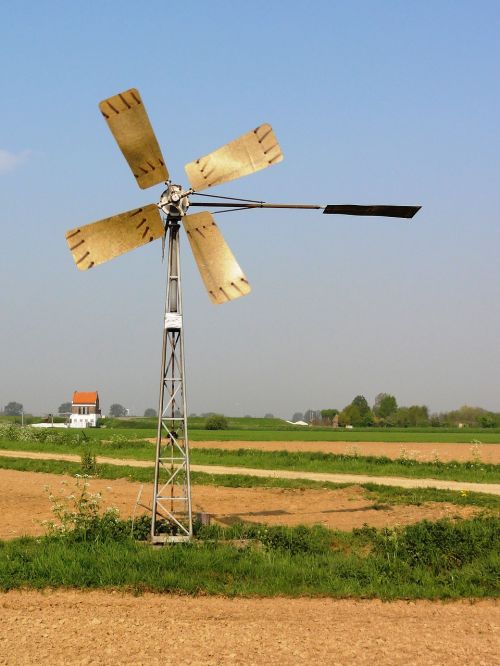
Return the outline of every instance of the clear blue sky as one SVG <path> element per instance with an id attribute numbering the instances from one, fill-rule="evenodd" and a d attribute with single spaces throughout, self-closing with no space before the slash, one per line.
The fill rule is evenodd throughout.
<path id="1" fill-rule="evenodd" d="M 500 411 L 500 226 L 499 221 L 500 3 L 483 1 L 233 2 L 28 2 L 4 0 L 0 6 L 1 90 L 0 119 L 1 282 L 0 299 L 0 404 L 16 399 L 35 414 L 54 410 L 76 390 L 99 390 L 105 408 L 118 401 L 138 413 L 157 404 L 165 268 L 159 242 L 83 274 L 76 270 L 64 239 L 65 230 L 159 199 L 161 186 L 139 191 L 98 110 L 98 101 L 133 86 L 140 90 L 174 181 L 187 183 L 182 165 L 265 121 L 272 124 L 286 157 L 281 164 L 218 189 L 217 193 L 288 202 L 421 204 L 423 208 L 411 223 L 394 219 L 337 217 L 290 211 L 255 211 L 220 216 L 220 227 L 253 286 L 251 295 L 220 307 L 210 304 L 185 242 L 183 264 L 189 411 L 217 410 L 232 415 L 274 413 L 285 417 L 308 408 L 342 407 L 360 392 L 371 401 L 380 390 L 394 393 L 401 404 L 425 403 L 434 411 L 469 403 Z"/>

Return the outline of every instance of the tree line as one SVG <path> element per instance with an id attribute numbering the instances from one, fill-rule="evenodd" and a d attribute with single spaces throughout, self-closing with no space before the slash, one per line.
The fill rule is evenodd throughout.
<path id="1" fill-rule="evenodd" d="M 430 413 L 426 405 L 399 406 L 395 396 L 387 393 L 379 393 L 371 407 L 363 395 L 358 395 L 342 409 L 331 408 L 318 410 L 308 409 L 304 412 L 295 412 L 291 418 L 292 422 L 303 421 L 314 425 L 366 427 L 470 427 L 493 428 L 500 427 L 500 413 L 489 411 L 480 407 L 464 405 L 458 409 L 447 412 Z M 4 406 L 3 415 L 10 416 L 21 416 L 24 412 L 23 404 L 12 400 Z M 124 417 L 127 413 L 127 409 L 118 403 L 112 403 L 108 414 L 113 417 Z M 62 416 L 71 412 L 71 402 L 63 402 L 58 409 L 58 413 Z M 157 417 L 156 409 L 149 408 L 144 411 L 144 417 Z M 200 414 L 203 418 L 213 416 L 212 412 Z M 267 413 L 264 418 L 274 418 L 271 413 Z M 194 413 L 189 417 L 196 417 Z"/>
<path id="2" fill-rule="evenodd" d="M 351 403 L 340 410 L 335 408 L 316 410 L 309 409 L 304 412 L 294 412 L 291 421 L 303 421 L 315 425 L 366 427 L 470 427 L 493 428 L 500 426 L 500 413 L 489 411 L 479 407 L 463 406 L 458 409 L 447 412 L 430 413 L 426 405 L 399 406 L 395 396 L 387 393 L 379 393 L 371 407 L 363 395 L 356 395 Z"/>

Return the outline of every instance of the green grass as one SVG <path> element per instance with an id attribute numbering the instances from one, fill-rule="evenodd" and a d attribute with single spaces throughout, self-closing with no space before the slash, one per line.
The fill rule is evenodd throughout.
<path id="1" fill-rule="evenodd" d="M 227 430 L 212 431 L 204 429 L 204 424 L 199 419 L 189 420 L 189 436 L 192 441 L 299 441 L 316 442 L 340 441 L 355 442 L 432 443 L 460 443 L 469 444 L 475 439 L 485 443 L 500 443 L 500 429 L 466 429 L 408 428 L 404 429 L 382 428 L 370 428 L 350 430 L 321 427 L 304 427 L 281 425 L 270 426 L 262 424 L 254 425 L 241 423 L 244 419 L 229 419 L 229 426 Z M 86 434 L 93 439 L 107 439 L 118 434 L 130 438 L 144 439 L 156 437 L 156 427 L 126 428 L 117 426 L 116 428 L 86 429 Z M 254 419 L 258 421 L 269 421 L 264 419 Z"/>
<path id="2" fill-rule="evenodd" d="M 421 505 L 427 502 L 444 502 L 465 506 L 476 506 L 500 512 L 500 497 L 483 493 L 451 491 L 426 488 L 407 489 L 388 486 L 381 486 L 368 483 L 359 485 L 366 491 L 366 498 L 377 504 L 396 504 Z M 284 479 L 247 476 L 243 475 L 214 475 L 191 471 L 191 480 L 194 485 L 212 485 L 220 487 L 245 488 L 318 489 L 336 490 L 352 484 L 339 484 L 298 479 Z M 0 457 L 0 469 L 70 475 L 82 474 L 80 463 L 52 460 L 40 460 L 4 457 Z M 153 469 L 101 464 L 98 466 L 100 478 L 111 479 L 125 479 L 132 482 L 152 483 Z"/>
<path id="3" fill-rule="evenodd" d="M 112 538 L 93 541 L 86 533 L 86 541 L 70 538 L 26 538 L 0 543 L 0 590 L 57 588 L 116 589 L 143 592 L 202 594 L 219 594 L 231 596 L 313 596 L 397 599 L 442 599 L 498 597 L 499 520 L 491 517 L 479 517 L 468 521 L 421 523 L 400 529 L 379 531 L 365 528 L 349 533 L 327 530 L 318 526 L 291 528 L 237 525 L 229 529 L 210 527 L 201 531 L 195 543 L 157 549 L 133 541 L 115 530 Z M 233 544 L 232 539 L 239 539 L 239 547 Z"/>

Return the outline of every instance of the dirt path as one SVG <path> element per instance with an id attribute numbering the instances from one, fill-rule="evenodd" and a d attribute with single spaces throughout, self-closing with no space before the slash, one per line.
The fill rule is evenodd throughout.
<path id="1" fill-rule="evenodd" d="M 470 517 L 478 510 L 474 507 L 453 505 L 448 503 L 429 503 L 420 506 L 398 505 L 374 508 L 374 503 L 358 485 L 334 490 L 259 488 L 232 488 L 194 485 L 192 491 L 194 512 L 208 512 L 217 523 L 230 524 L 239 520 L 282 525 L 321 524 L 327 527 L 347 531 L 365 524 L 376 527 L 400 525 L 417 522 L 424 519 L 433 520 L 446 517 Z M 45 532 L 42 521 L 53 519 L 46 487 L 50 487 L 52 494 L 68 496 L 75 493 L 76 483 L 74 478 L 61 475 L 29 472 L 22 472 L 0 469 L 0 539 L 8 539 L 26 535 L 39 535 Z M 116 506 L 123 518 L 132 515 L 138 493 L 143 485 L 125 480 L 91 479 L 89 491 L 103 493 L 102 507 Z M 151 507 L 152 483 L 143 488 L 141 503 Z"/>
<path id="2" fill-rule="evenodd" d="M 494 601 L 468 602 L 392 602 L 319 599 L 230 599 L 218 597 L 184 597 L 146 594 L 140 597 L 110 592 L 53 591 L 48 593 L 28 592 L 10 592 L 0 596 L 0 664 L 16 665 L 91 665 L 118 664 L 160 666 L 176 665 L 265 664 L 291 665 L 312 663 L 322 665 L 376 664 L 380 666 L 416 665 L 489 666 L 498 663 L 498 606 Z"/>
<path id="3" fill-rule="evenodd" d="M 489 484 L 431 479 L 417 479 L 413 478 L 327 473 L 279 470 L 256 469 L 241 467 L 230 467 L 211 465 L 191 465 L 191 471 L 219 475 L 243 475 L 266 478 L 302 479 L 335 483 L 363 484 L 368 483 L 397 487 L 412 488 L 420 488 L 424 487 L 469 492 L 483 492 L 489 494 L 500 495 L 500 484 Z M 24 452 L 0 450 L 0 456 L 26 458 L 62 460 L 79 462 L 81 457 L 71 454 L 60 454 Z M 135 467 L 153 467 L 153 462 L 127 459 L 120 459 L 97 456 L 98 463 Z"/>
<path id="4" fill-rule="evenodd" d="M 402 443 L 380 442 L 345 442 L 277 441 L 254 442 L 242 441 L 190 441 L 191 448 L 206 448 L 235 450 L 243 448 L 269 451 L 286 450 L 292 452 L 319 452 L 341 454 L 369 456 L 385 456 L 395 460 L 403 455 L 421 462 L 431 462 L 438 458 L 442 463 L 454 460 L 462 462 L 476 460 L 478 456 L 485 463 L 500 464 L 500 444 L 480 444 L 476 445 L 455 443 Z M 148 440 L 153 442 L 157 440 Z"/>

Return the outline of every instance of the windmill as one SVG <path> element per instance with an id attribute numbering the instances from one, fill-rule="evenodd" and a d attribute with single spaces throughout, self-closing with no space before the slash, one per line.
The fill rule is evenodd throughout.
<path id="1" fill-rule="evenodd" d="M 181 278 L 180 268 L 179 237 L 181 222 L 187 235 L 197 265 L 211 301 L 218 304 L 233 300 L 249 293 L 251 287 L 209 211 L 187 214 L 190 207 L 214 208 L 224 212 L 257 208 L 319 210 L 326 214 L 376 216 L 412 218 L 421 206 L 278 204 L 246 199 L 205 194 L 208 200 L 191 200 L 201 191 L 253 173 L 281 161 L 283 156 L 271 126 L 263 124 L 207 155 L 189 163 L 185 167 L 190 187 L 186 189 L 171 181 L 160 149 L 139 93 L 136 89 L 131 89 L 100 102 L 99 107 L 140 188 L 145 189 L 161 183 L 167 184 L 157 204 L 151 204 L 73 229 L 66 233 L 67 242 L 78 269 L 86 270 L 155 240 L 168 238 L 167 280 L 160 380 L 160 388 L 152 508 L 151 543 L 186 541 L 192 537 L 192 514 L 185 381 Z"/>

